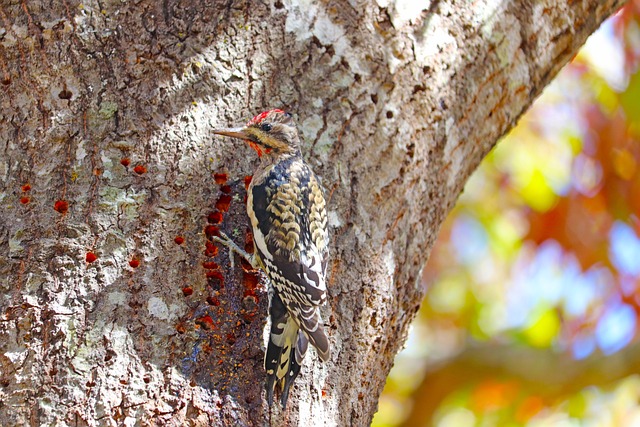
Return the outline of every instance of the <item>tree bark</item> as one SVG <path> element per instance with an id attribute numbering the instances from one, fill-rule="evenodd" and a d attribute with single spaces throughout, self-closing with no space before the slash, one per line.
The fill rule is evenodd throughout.
<path id="1" fill-rule="evenodd" d="M 619 0 L 453 1 L 434 0 L 419 7 L 408 1 L 220 1 L 140 0 L 131 2 L 4 0 L 0 3 L 0 287 L 0 425 L 369 425 L 385 379 L 424 293 L 419 277 L 440 226 L 471 172 L 597 26 L 623 3 Z M 302 150 L 328 192 L 331 240 L 330 301 L 324 312 L 333 349 L 331 362 L 322 365 L 311 351 L 285 410 L 268 411 L 263 396 L 262 352 L 266 297 L 263 278 L 253 272 L 230 267 L 227 256 L 206 239 L 220 228 L 240 241 L 247 240 L 244 177 L 251 174 L 257 160 L 247 147 L 211 136 L 213 127 L 241 124 L 255 114 L 269 108 L 284 108 L 295 114 L 306 142 Z"/>

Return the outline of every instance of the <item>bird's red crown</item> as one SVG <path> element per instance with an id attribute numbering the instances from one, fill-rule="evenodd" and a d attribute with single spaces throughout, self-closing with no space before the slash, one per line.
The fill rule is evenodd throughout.
<path id="1" fill-rule="evenodd" d="M 279 109 L 274 109 L 266 111 L 265 111 L 257 115 L 250 120 L 247 124 L 247 126 L 249 126 L 262 122 L 269 114 L 273 112 L 278 113 L 284 113 L 284 111 Z"/>

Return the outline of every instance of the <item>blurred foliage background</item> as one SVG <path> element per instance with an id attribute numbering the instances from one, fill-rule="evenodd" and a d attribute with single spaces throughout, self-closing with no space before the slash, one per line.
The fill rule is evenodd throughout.
<path id="1" fill-rule="evenodd" d="M 372 424 L 377 427 L 436 425 L 442 427 L 501 426 L 640 426 L 640 343 L 639 337 L 640 283 L 640 0 L 634 0 L 608 21 L 591 37 L 570 65 L 565 68 L 513 130 L 484 161 L 469 182 L 443 228 L 423 276 L 427 294 L 403 352 L 398 355 Z"/>

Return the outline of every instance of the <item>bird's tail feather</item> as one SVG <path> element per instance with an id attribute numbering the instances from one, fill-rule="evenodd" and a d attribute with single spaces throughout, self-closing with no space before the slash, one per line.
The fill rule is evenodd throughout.
<path id="1" fill-rule="evenodd" d="M 329 360 L 330 356 L 330 344 L 324 330 L 324 326 L 320 315 L 319 308 L 315 306 L 301 308 L 301 327 L 309 339 L 311 343 L 315 348 L 321 360 L 325 362 Z"/>
<path id="2" fill-rule="evenodd" d="M 289 313 L 276 292 L 272 297 L 270 307 L 271 325 L 269 339 L 265 356 L 265 368 L 267 375 L 266 388 L 268 405 L 272 406 L 274 392 L 277 384 L 281 386 L 281 403 L 284 409 L 288 398 L 289 390 L 300 371 L 303 359 L 308 347 L 308 339 L 299 329 L 298 325 Z"/>
<path id="3" fill-rule="evenodd" d="M 270 332 L 265 358 L 265 368 L 267 375 L 266 387 L 268 403 L 271 407 L 276 386 L 281 385 L 281 403 L 284 409 L 288 398 L 289 389 L 300 372 L 303 359 L 307 351 L 309 342 L 315 347 L 320 358 L 324 361 L 328 361 L 330 356 L 330 345 L 317 307 L 301 308 L 300 325 L 286 308 L 278 294 L 274 292 L 271 296 L 269 312 L 271 321 Z"/>

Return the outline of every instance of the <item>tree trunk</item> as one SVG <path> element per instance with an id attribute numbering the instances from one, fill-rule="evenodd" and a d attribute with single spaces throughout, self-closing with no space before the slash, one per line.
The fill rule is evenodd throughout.
<path id="1" fill-rule="evenodd" d="M 5 0 L 0 3 L 0 307 L 0 425 L 302 425 L 369 425 L 389 369 L 424 294 L 418 278 L 440 225 L 478 163 L 603 20 L 623 3 L 619 0 L 451 1 L 412 2 L 408 1 L 219 1 L 139 0 L 130 2 Z M 306 140 L 302 152 L 323 182 L 329 203 L 331 244 L 329 304 L 323 311 L 332 345 L 332 361 L 322 365 L 310 351 L 284 411 L 274 406 L 271 415 L 264 400 L 262 357 L 266 297 L 264 279 L 256 273 L 229 265 L 228 256 L 206 239 L 221 229 L 239 242 L 248 241 L 244 182 L 258 160 L 246 146 L 211 136 L 213 127 L 239 125 L 263 109 L 284 108 L 293 113 Z"/>

